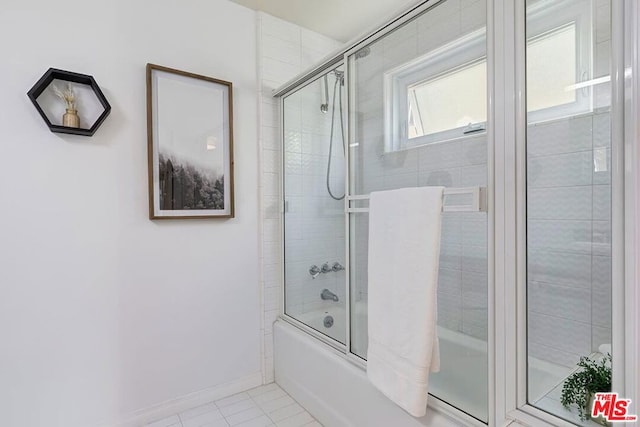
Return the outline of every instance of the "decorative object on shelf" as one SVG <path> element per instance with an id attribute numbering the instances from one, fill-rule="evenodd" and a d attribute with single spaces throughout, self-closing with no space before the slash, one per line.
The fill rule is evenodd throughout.
<path id="1" fill-rule="evenodd" d="M 64 115 L 62 120 L 63 126 L 75 128 L 79 128 L 80 126 L 79 116 L 77 115 L 76 104 L 76 99 L 75 94 L 72 87 L 71 82 L 68 82 L 66 90 L 60 90 L 54 83 L 52 86 L 55 94 L 64 102 L 66 107 L 66 111 Z"/>
<path id="2" fill-rule="evenodd" d="M 232 86 L 230 82 L 148 63 L 146 69 L 147 91 L 147 108 L 149 208 L 150 219 L 222 218 L 234 218 Z"/>
<path id="3" fill-rule="evenodd" d="M 601 425 L 610 425 L 603 419 L 597 419 L 591 418 L 591 408 L 593 404 L 593 399 L 596 392 L 610 392 L 612 375 L 611 366 L 612 357 L 608 354 L 598 361 L 588 357 L 581 357 L 578 363 L 578 369 L 570 375 L 565 381 L 562 389 L 561 402 L 567 408 L 573 404 L 577 405 L 579 417 L 583 420 L 591 419 Z"/>
<path id="4" fill-rule="evenodd" d="M 35 83 L 28 93 L 29 98 L 49 128 L 53 132 L 88 136 L 92 136 L 104 121 L 111 111 L 111 107 L 100 88 L 92 76 L 51 68 Z M 78 105 L 81 100 L 83 105 L 83 120 L 78 114 Z M 62 106 L 65 111 L 60 110 L 60 103 L 54 101 L 56 97 L 63 101 Z M 62 90 L 58 87 L 59 82 L 66 83 L 66 88 Z M 80 128 L 81 123 L 91 123 L 90 127 Z"/>

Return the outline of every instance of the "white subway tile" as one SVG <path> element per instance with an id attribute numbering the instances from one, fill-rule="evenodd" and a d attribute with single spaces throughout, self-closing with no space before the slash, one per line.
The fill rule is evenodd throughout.
<path id="1" fill-rule="evenodd" d="M 554 187 L 567 186 L 592 185 L 593 166 L 592 151 L 586 151 L 567 154 L 530 158 L 528 162 L 528 183 L 529 187 Z"/>
<path id="2" fill-rule="evenodd" d="M 593 326 L 592 333 L 592 351 L 598 351 L 598 347 L 602 344 L 611 344 L 612 340 L 612 333 L 611 328 L 597 326 Z M 615 353 L 611 356 L 615 357 Z"/>
<path id="3" fill-rule="evenodd" d="M 283 39 L 266 33 L 261 39 L 262 53 L 263 57 L 271 58 L 291 65 L 297 67 L 301 67 L 301 48 L 299 44 L 294 41 Z"/>
<path id="4" fill-rule="evenodd" d="M 578 322 L 532 312 L 529 312 L 529 342 L 542 344 L 569 353 L 584 355 L 588 355 L 591 350 L 591 325 L 587 323 Z"/>
<path id="5" fill-rule="evenodd" d="M 595 49 L 594 78 L 605 76 L 609 76 L 611 72 L 611 44 L 610 40 L 607 40 L 596 44 Z"/>
<path id="6" fill-rule="evenodd" d="M 594 167 L 592 167 L 593 173 L 593 184 L 610 184 L 611 180 L 611 148 L 597 148 L 593 150 L 593 163 Z"/>
<path id="7" fill-rule="evenodd" d="M 588 289 L 590 287 L 591 275 L 591 256 L 588 254 L 578 254 L 574 253 L 550 251 L 546 249 L 538 249 L 530 247 L 528 251 L 528 276 L 529 280 Z"/>
<path id="8" fill-rule="evenodd" d="M 449 168 L 451 169 L 434 170 L 426 171 L 420 170 L 418 173 L 418 186 L 433 186 L 456 187 L 462 186 L 461 172 L 462 168 Z"/>
<path id="9" fill-rule="evenodd" d="M 263 156 L 262 159 L 262 168 L 263 172 L 270 173 L 274 173 L 279 174 L 281 166 L 281 156 L 280 151 L 274 150 L 268 150 L 266 149 L 262 151 Z"/>
<path id="10" fill-rule="evenodd" d="M 581 186 L 577 187 L 537 188 L 529 189 L 527 196 L 528 219 L 555 219 L 562 220 L 566 219 L 581 220 L 588 220 L 592 218 L 592 186 Z"/>
<path id="11" fill-rule="evenodd" d="M 462 245 L 453 245 L 441 244 L 440 249 L 440 268 L 452 269 L 457 270 L 461 270 L 461 265 Z"/>
<path id="12" fill-rule="evenodd" d="M 274 381 L 275 377 L 274 366 L 274 362 L 273 358 L 268 358 L 270 359 L 265 359 L 265 371 L 264 376 L 265 382 L 270 382 Z"/>
<path id="13" fill-rule="evenodd" d="M 437 305 L 438 311 L 438 323 L 439 325 L 455 331 L 460 331 L 462 326 L 462 320 L 461 303 L 462 305 L 461 295 L 450 294 L 448 293 L 438 293 L 438 301 Z"/>
<path id="14" fill-rule="evenodd" d="M 592 238 L 591 233 L 592 227 L 590 221 L 566 221 L 544 220 L 530 220 L 528 230 L 529 247 L 532 248 L 563 252 L 591 254 Z"/>
<path id="15" fill-rule="evenodd" d="M 417 149 L 419 154 L 419 168 L 421 172 L 426 171 L 430 171 L 462 166 L 463 161 L 462 150 L 462 143 L 459 141 L 454 141 L 438 144 L 431 144 Z"/>
<path id="16" fill-rule="evenodd" d="M 591 115 L 584 117 L 566 119 L 532 125 L 529 126 L 527 132 L 527 153 L 528 157 L 534 157 L 576 152 L 590 150 L 592 147 L 592 132 L 593 120 Z"/>
<path id="17" fill-rule="evenodd" d="M 487 163 L 488 154 L 487 141 L 486 135 L 482 135 L 475 137 L 466 139 L 462 141 L 463 164 L 464 166 L 479 165 L 483 165 Z"/>
<path id="18" fill-rule="evenodd" d="M 261 23 L 262 33 L 265 35 L 270 35 L 276 37 L 294 44 L 301 44 L 301 28 L 294 24 L 264 13 L 261 13 L 260 20 L 261 18 Z"/>
<path id="19" fill-rule="evenodd" d="M 460 294 L 462 286 L 462 276 L 460 270 L 454 270 L 443 268 L 439 268 L 438 285 L 438 292 L 445 292 L 451 294 Z"/>
<path id="20" fill-rule="evenodd" d="M 529 281 L 527 295 L 529 313 L 533 312 L 587 323 L 591 323 L 591 292 L 590 288 L 580 288 L 560 286 L 553 284 Z"/>
<path id="21" fill-rule="evenodd" d="M 580 354 L 568 352 L 559 349 L 542 343 L 528 341 L 528 353 L 530 357 L 534 357 L 538 359 L 551 362 L 555 364 L 565 366 L 574 369 L 578 361 L 580 356 L 584 356 L 586 354 Z M 548 342 L 548 339 L 543 339 L 544 342 Z"/>
<path id="22" fill-rule="evenodd" d="M 610 147 L 611 143 L 611 122 L 610 115 L 607 111 L 606 113 L 595 114 L 593 117 L 593 142 L 594 148 L 605 147 Z"/>
<path id="23" fill-rule="evenodd" d="M 280 192 L 280 188 L 279 175 L 274 173 L 263 173 L 263 194 L 266 196 L 278 196 Z"/>
<path id="24" fill-rule="evenodd" d="M 480 246 L 464 245 L 463 248 L 461 264 L 464 271 L 476 272 L 486 274 L 488 269 L 487 246 Z"/>

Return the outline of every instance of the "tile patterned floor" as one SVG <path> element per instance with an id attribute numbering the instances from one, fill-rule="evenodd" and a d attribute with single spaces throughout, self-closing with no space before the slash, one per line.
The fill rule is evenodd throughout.
<path id="1" fill-rule="evenodd" d="M 147 427 L 265 427 L 271 426 L 282 427 L 323 427 L 308 412 L 276 384 L 274 383 L 259 387 L 188 410 L 170 417 L 147 424 Z"/>

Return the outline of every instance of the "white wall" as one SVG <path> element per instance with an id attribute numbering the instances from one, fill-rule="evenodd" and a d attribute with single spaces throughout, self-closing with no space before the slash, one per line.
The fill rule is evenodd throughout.
<path id="1" fill-rule="evenodd" d="M 78 0 L 4 0 L 0 6 L 0 34 L 2 57 L 0 92 L 1 166 L 0 182 L 0 424 L 6 427 L 111 425 L 131 417 L 135 411 L 202 390 L 210 390 L 208 395 L 260 382 L 260 325 L 258 271 L 258 183 L 256 47 L 255 13 L 225 0 L 143 1 L 115 0 L 88 4 Z M 147 209 L 145 65 L 148 61 L 234 82 L 236 219 L 150 222 Z M 50 66 L 93 75 L 113 106 L 111 115 L 92 138 L 51 134 L 27 98 L 26 92 Z"/>
<path id="2" fill-rule="evenodd" d="M 264 13 L 258 13 L 258 24 L 260 104 L 260 127 L 259 134 L 261 153 L 261 210 L 262 269 L 261 282 L 264 292 L 263 314 L 264 358 L 264 381 L 268 383 L 274 380 L 272 326 L 281 310 L 282 282 L 281 265 L 282 238 L 280 224 L 280 182 L 281 178 L 280 171 L 283 153 L 280 141 L 279 126 L 279 113 L 277 99 L 272 97 L 272 91 L 285 83 L 339 47 L 340 43 L 306 29 Z"/>

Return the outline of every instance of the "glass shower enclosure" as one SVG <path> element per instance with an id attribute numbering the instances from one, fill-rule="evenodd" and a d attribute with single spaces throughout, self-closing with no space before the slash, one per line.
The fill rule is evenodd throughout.
<path id="1" fill-rule="evenodd" d="M 491 97 L 498 93 L 490 71 L 496 64 L 491 48 L 491 28 L 487 28 L 492 3 L 485 0 L 433 0 L 393 25 L 393 29 L 364 39 L 306 79 L 302 79 L 282 96 L 285 318 L 344 353 L 354 364 L 367 364 L 367 276 L 376 272 L 368 262 L 368 195 L 375 191 L 424 186 L 445 186 L 438 284 L 438 332 L 442 364 L 440 373 L 431 374 L 429 384 L 433 402 L 443 402 L 481 423 L 490 423 L 492 362 L 491 303 L 495 286 L 496 206 L 492 204 L 497 164 L 496 143 Z M 593 425 L 579 416 L 575 408 L 561 405 L 562 386 L 582 356 L 601 362 L 612 354 L 613 219 L 612 195 L 616 189 L 611 167 L 617 142 L 612 138 L 614 108 L 610 75 L 612 69 L 611 0 L 518 0 L 521 56 L 509 65 L 523 73 L 515 79 L 522 94 L 521 140 L 515 137 L 512 169 L 520 192 L 513 195 L 516 224 L 523 224 L 518 235 L 517 283 L 506 283 L 518 291 L 518 320 L 524 325 L 518 338 L 519 383 L 526 384 L 521 400 L 540 417 L 560 418 L 578 425 Z"/>

